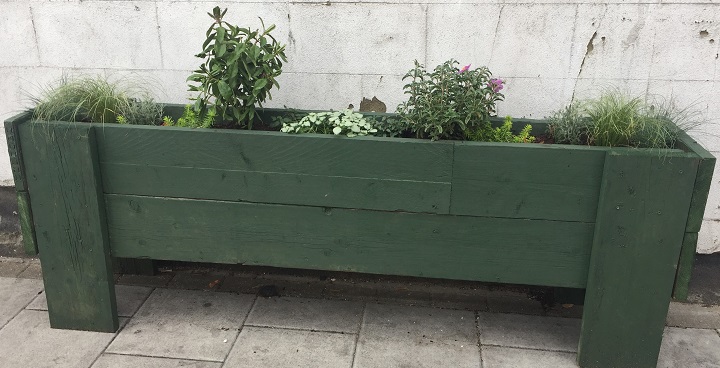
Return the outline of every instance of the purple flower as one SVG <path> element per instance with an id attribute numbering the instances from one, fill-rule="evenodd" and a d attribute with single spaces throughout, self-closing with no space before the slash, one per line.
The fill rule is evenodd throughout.
<path id="1" fill-rule="evenodd" d="M 471 65 L 472 64 L 469 64 L 461 68 L 458 72 L 458 74 L 464 73 L 464 72 L 468 71 Z"/>
<path id="2" fill-rule="evenodd" d="M 492 89 L 494 93 L 498 93 L 500 91 L 504 88 L 502 80 L 497 78 L 492 78 L 488 83 L 488 87 Z"/>

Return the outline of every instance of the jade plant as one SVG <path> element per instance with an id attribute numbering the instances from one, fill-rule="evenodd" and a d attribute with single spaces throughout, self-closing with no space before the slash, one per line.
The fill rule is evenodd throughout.
<path id="1" fill-rule="evenodd" d="M 195 84 L 189 84 L 189 90 L 199 92 L 199 96 L 195 100 L 194 109 L 201 121 L 212 111 L 223 121 L 231 121 L 238 125 L 252 129 L 253 123 L 257 115 L 256 106 L 262 107 L 262 103 L 271 98 L 270 89 L 280 86 L 276 79 L 281 73 L 283 62 L 286 62 L 285 46 L 279 43 L 271 34 L 276 25 L 265 26 L 261 18 L 262 30 L 254 30 L 233 25 L 223 20 L 228 9 L 222 10 L 216 6 L 212 13 L 208 13 L 213 19 L 213 23 L 207 31 L 201 52 L 195 56 L 205 59 L 198 69 L 187 79 Z"/>
<path id="2" fill-rule="evenodd" d="M 487 67 L 471 69 L 469 65 L 459 68 L 457 61 L 451 59 L 438 66 L 432 71 L 428 71 L 417 60 L 414 67 L 403 78 L 411 81 L 404 86 L 405 94 L 409 95 L 408 100 L 398 106 L 397 111 L 399 115 L 406 123 L 409 130 L 418 138 L 465 140 L 465 132 L 483 126 L 496 111 L 495 103 L 503 99 L 503 82 L 499 79 L 494 78 Z"/>

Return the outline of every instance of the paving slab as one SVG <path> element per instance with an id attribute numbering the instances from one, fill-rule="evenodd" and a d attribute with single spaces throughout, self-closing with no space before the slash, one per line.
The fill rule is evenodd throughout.
<path id="1" fill-rule="evenodd" d="M 246 326 L 242 330 L 224 366 L 236 368 L 293 368 L 297 367 L 334 368 L 351 367 L 356 336 L 355 334 L 347 334 L 326 332 L 282 329 Z"/>
<path id="2" fill-rule="evenodd" d="M 4 258 L 0 257 L 0 277 L 15 277 L 27 268 L 29 264 L 27 261 L 21 259 L 15 258 Z"/>
<path id="3" fill-rule="evenodd" d="M 487 308 L 490 312 L 499 313 L 512 313 L 536 315 L 544 315 L 545 311 L 541 302 L 530 298 L 525 292 L 519 292 L 507 290 L 495 290 L 487 294 Z"/>
<path id="4" fill-rule="evenodd" d="M 694 328 L 715 329 L 720 328 L 720 306 L 671 302 L 666 322 L 667 326 L 677 327 Z"/>
<path id="5" fill-rule="evenodd" d="M 223 293 L 183 290 L 156 289 L 114 341 L 108 348 L 106 352 L 171 358 L 216 361 L 221 361 L 226 357 L 253 302 L 255 296 Z"/>
<path id="6" fill-rule="evenodd" d="M 9 278 L 0 277 L 0 328 L 11 320 L 15 315 L 32 301 L 43 289 L 43 283 L 39 280 L 33 280 Z"/>
<path id="7" fill-rule="evenodd" d="M 657 367 L 662 368 L 680 367 L 685 368 L 720 368 L 720 337 L 715 330 L 705 329 L 689 329 L 670 327 L 666 327 L 664 332 L 662 344 Z"/>
<path id="8" fill-rule="evenodd" d="M 235 275 L 226 277 L 219 287 L 219 291 L 225 291 L 243 293 L 258 294 L 262 287 L 272 287 L 277 292 L 278 296 L 284 296 L 322 298 L 325 287 L 325 283 L 306 277 L 298 277 L 278 275 L 262 275 L 258 276 L 248 275 Z"/>
<path id="9" fill-rule="evenodd" d="M 366 308 L 355 357 L 355 368 L 398 367 L 409 367 L 418 368 L 433 367 L 480 368 L 480 359 L 474 313 L 466 311 L 419 307 L 413 307 L 369 304 Z"/>
<path id="10" fill-rule="evenodd" d="M 576 363 L 576 354 L 574 353 L 515 348 L 492 346 L 483 346 L 482 350 L 483 368 L 575 368 L 579 366 Z"/>
<path id="11" fill-rule="evenodd" d="M 281 297 L 265 298 L 259 297 L 256 302 L 244 325 L 262 326 L 335 332 L 358 333 L 363 312 L 364 304 L 359 302 L 301 298 L 291 298 Z"/>
<path id="12" fill-rule="evenodd" d="M 221 368 L 222 363 L 216 362 L 197 361 L 189 360 L 184 360 L 165 358 L 136 356 L 112 354 L 102 354 L 91 368 Z"/>
<path id="13" fill-rule="evenodd" d="M 132 317 L 148 296 L 152 290 L 152 288 L 146 287 L 122 285 L 115 285 L 118 315 L 121 317 Z M 43 292 L 35 298 L 27 307 L 26 309 L 48 311 L 46 296 Z"/>
<path id="14" fill-rule="evenodd" d="M 115 333 L 107 333 L 54 329 L 50 327 L 47 312 L 41 311 L 23 310 L 4 327 L 0 331 L 0 367 L 7 368 L 25 368 L 29 367 L 38 368 L 52 367 L 75 368 L 88 368 L 115 336 Z"/>
<path id="15" fill-rule="evenodd" d="M 167 286 L 169 288 L 174 288 L 194 290 L 215 290 L 222 283 L 226 276 L 225 274 L 217 273 L 176 273 Z"/>
<path id="16" fill-rule="evenodd" d="M 544 317 L 512 314 L 488 313 L 478 313 L 478 324 L 480 331 L 480 342 L 484 345 L 489 345 L 559 351 L 576 352 L 580 334 L 580 327 L 581 321 L 577 319 L 553 317 Z"/>
<path id="17" fill-rule="evenodd" d="M 32 260 L 26 269 L 16 276 L 19 278 L 30 279 L 35 279 L 42 280 L 42 271 L 40 263 L 38 260 Z"/>

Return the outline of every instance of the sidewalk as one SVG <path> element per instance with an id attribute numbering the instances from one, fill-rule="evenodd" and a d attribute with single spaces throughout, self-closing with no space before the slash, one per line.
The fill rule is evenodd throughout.
<path id="1" fill-rule="evenodd" d="M 466 291 L 464 298 L 455 299 L 435 297 L 435 302 L 410 287 L 395 297 L 390 293 L 342 284 L 341 280 L 311 281 L 307 278 L 291 279 L 270 274 L 264 279 L 242 275 L 224 276 L 217 284 L 213 274 L 163 274 L 152 277 L 133 276 L 119 277 L 116 288 L 122 329 L 115 334 L 50 329 L 38 263 L 34 261 L 6 259 L 0 266 L 0 368 L 45 367 L 141 368 L 190 367 L 200 368 L 231 367 L 327 367 L 331 368 L 500 367 L 576 367 L 575 358 L 581 320 L 551 315 L 577 315 L 576 307 L 540 312 L 532 305 L 505 293 Z M 665 332 L 659 367 L 720 367 L 720 307 L 672 303 L 668 324 Z M 442 285 L 436 286 L 432 295 L 464 293 Z M 269 279 L 277 286 L 269 290 L 260 290 Z M 282 294 L 274 297 L 256 296 L 260 294 Z M 477 310 L 464 310 L 473 302 Z M 431 307 L 444 304 L 445 308 Z"/>

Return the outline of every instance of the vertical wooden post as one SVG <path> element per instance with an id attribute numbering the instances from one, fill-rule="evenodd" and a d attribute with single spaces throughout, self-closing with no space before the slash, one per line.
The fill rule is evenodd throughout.
<path id="1" fill-rule="evenodd" d="M 31 206 L 34 219 L 51 325 L 56 328 L 112 332 L 118 329 L 118 322 L 104 207 L 94 130 L 90 124 L 51 123 L 22 124 L 21 131 L 25 144 L 23 148 L 28 185 L 32 198 Z"/>
<path id="2" fill-rule="evenodd" d="M 29 194 L 27 190 L 27 184 L 18 130 L 18 126 L 23 122 L 29 121 L 32 115 L 32 112 L 24 112 L 13 117 L 5 121 L 5 129 L 7 141 L 9 157 L 18 201 L 18 212 L 23 240 L 25 253 L 34 256 L 38 254 L 30 202 Z"/>
<path id="3" fill-rule="evenodd" d="M 578 353 L 579 366 L 596 368 L 652 367 L 656 365 L 682 243 L 699 159 L 683 153 L 673 153 L 661 157 L 659 152 L 628 151 L 624 152 L 609 152 L 606 158 L 594 237 Z"/>

